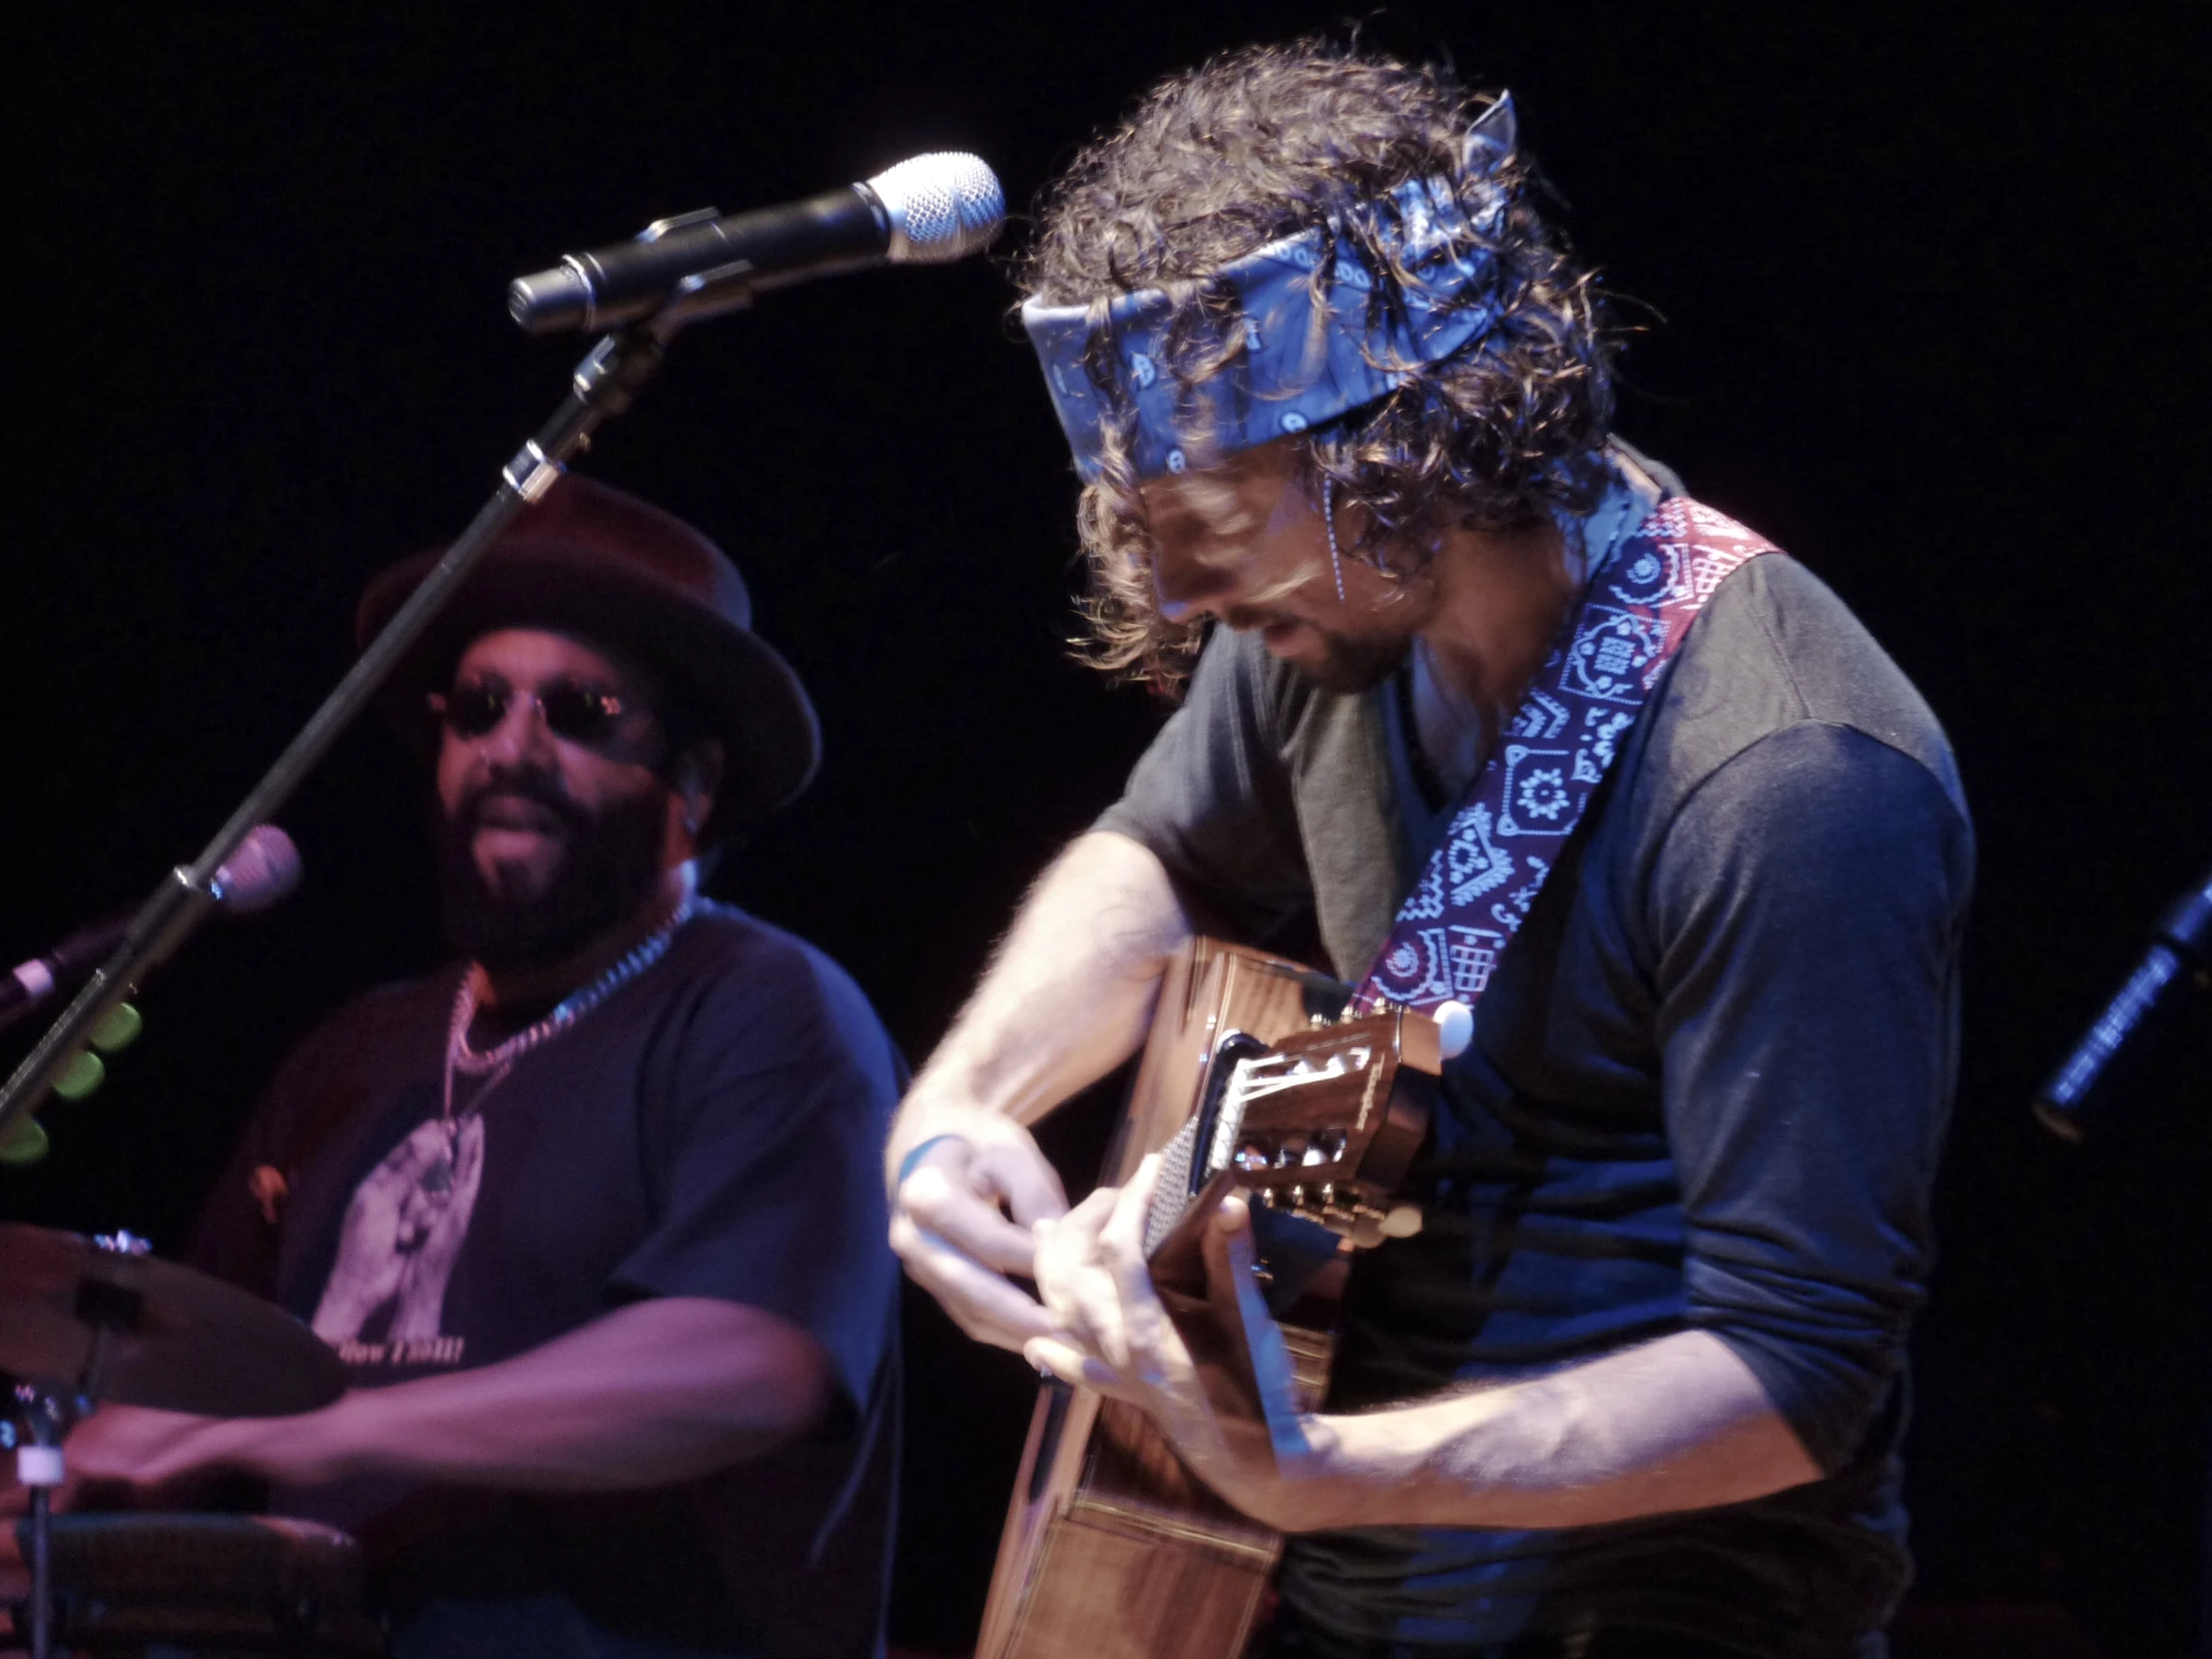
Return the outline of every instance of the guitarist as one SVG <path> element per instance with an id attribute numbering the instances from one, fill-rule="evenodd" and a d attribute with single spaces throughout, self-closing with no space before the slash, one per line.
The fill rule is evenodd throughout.
<path id="1" fill-rule="evenodd" d="M 1610 435 L 1612 347 L 1593 278 L 1536 211 L 1508 100 L 1469 99 L 1445 74 L 1309 42 L 1233 54 L 1163 84 L 1051 192 L 1023 272 L 1024 319 L 1076 456 L 1098 662 L 1186 693 L 1119 800 L 1037 882 L 976 993 L 908 1095 L 889 1146 L 894 1247 L 964 1328 L 1063 1379 L 1140 1404 L 1229 1502 L 1290 1535 L 1265 1648 L 1274 1655 L 1874 1655 L 1909 1574 L 1898 1485 L 1906 1337 L 1930 1268 L 1929 1192 L 1952 1087 L 1958 946 L 1972 869 L 1971 833 L 1944 736 L 1911 684 L 1821 582 Z M 1472 1002 L 1476 1025 L 1411 1183 L 1425 1226 L 1358 1258 L 1326 1407 L 1301 1415 L 1276 1383 L 1249 1420 L 1211 1404 L 1151 1290 L 1137 1244 L 1150 1174 L 1070 1210 L 1025 1127 L 1138 1047 L 1162 970 L 1198 916 L 1254 945 L 1311 950 L 1370 999 Z M 1251 1249 L 1233 1201 L 1211 1243 L 1217 1273 Z"/>

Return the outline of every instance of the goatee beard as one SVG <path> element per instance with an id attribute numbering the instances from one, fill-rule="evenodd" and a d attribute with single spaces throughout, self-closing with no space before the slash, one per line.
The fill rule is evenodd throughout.
<path id="1" fill-rule="evenodd" d="M 1411 645 L 1412 633 L 1363 637 L 1342 633 L 1305 618 L 1290 617 L 1267 609 L 1238 607 L 1225 612 L 1220 619 L 1222 625 L 1240 633 L 1258 631 L 1280 623 L 1296 623 L 1315 636 L 1323 646 L 1319 661 L 1309 662 L 1285 656 L 1277 658 L 1307 682 L 1329 693 L 1361 694 L 1381 686 L 1405 661 Z"/>
<path id="2" fill-rule="evenodd" d="M 450 816 L 440 815 L 435 830 L 443 931 L 450 945 L 495 973 L 543 966 L 568 955 L 630 916 L 660 876 L 665 805 L 651 793 L 615 803 L 595 816 L 584 812 L 549 780 L 519 777 L 495 780 L 465 797 Z M 488 886 L 474 858 L 472 843 L 484 795 L 494 792 L 526 798 L 559 819 L 566 847 L 545 890 L 532 895 L 504 894 Z"/>

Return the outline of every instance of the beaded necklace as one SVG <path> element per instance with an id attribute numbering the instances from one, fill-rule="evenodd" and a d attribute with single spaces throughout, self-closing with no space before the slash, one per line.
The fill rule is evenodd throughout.
<path id="1" fill-rule="evenodd" d="M 450 1020 L 443 1075 L 441 1120 L 449 1149 L 459 1129 L 453 1103 L 455 1073 L 481 1079 L 469 1108 L 473 1112 L 522 1057 L 565 1030 L 664 956 L 678 930 L 697 912 L 697 893 L 688 893 L 652 934 L 588 985 L 566 997 L 542 1018 L 486 1051 L 473 1050 L 466 1035 L 479 1006 L 484 969 L 473 962 L 463 975 Z"/>

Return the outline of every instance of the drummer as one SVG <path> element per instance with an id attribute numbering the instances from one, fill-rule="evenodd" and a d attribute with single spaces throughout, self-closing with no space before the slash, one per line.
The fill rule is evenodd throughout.
<path id="1" fill-rule="evenodd" d="M 283 1419 L 210 1418 L 112 1406 L 81 1426 L 68 1447 L 75 1476 L 153 1482 L 224 1470 L 266 1478 L 278 1511 L 329 1521 L 361 1539 L 400 1654 L 874 1653 L 880 1638 L 895 1450 L 895 1283 L 876 1162 L 902 1072 L 891 1043 L 853 982 L 812 946 L 698 892 L 699 868 L 729 834 L 790 803 L 816 769 L 816 719 L 798 679 L 755 633 L 741 577 L 707 537 L 651 504 L 570 476 L 510 529 L 394 684 L 398 705 L 435 752 L 437 869 L 445 930 L 463 960 L 428 977 L 368 992 L 313 1033 L 284 1063 L 204 1217 L 196 1259 L 305 1319 L 346 1364 L 351 1387 L 329 1408 Z M 364 642 L 415 588 L 434 553 L 389 568 L 365 592 L 357 623 Z"/>

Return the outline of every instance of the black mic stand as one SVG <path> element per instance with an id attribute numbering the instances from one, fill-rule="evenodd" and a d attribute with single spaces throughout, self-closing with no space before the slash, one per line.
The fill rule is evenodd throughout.
<path id="1" fill-rule="evenodd" d="M 2126 1070 L 2127 1051 L 2143 1044 L 2192 982 L 2199 989 L 2212 989 L 2212 871 L 2182 894 L 2156 919 L 2148 951 L 2074 1049 L 2048 1079 L 2032 1104 L 2037 1119 L 2058 1138 L 2079 1144 L 2121 1089 L 2112 1079 Z"/>
<path id="2" fill-rule="evenodd" d="M 2037 1119 L 2056 1137 L 2077 1146 L 2110 1110 L 2113 1100 L 2125 1092 L 2129 1060 L 2141 1060 L 2147 1032 L 2173 1017 L 2174 1003 L 2192 987 L 2199 992 L 2212 991 L 2212 871 L 2178 896 L 2154 923 L 2150 948 L 2077 1045 L 2038 1092 L 2032 1108 Z M 2198 1651 L 2202 1659 L 2212 1659 L 2212 1500 L 2208 1500 L 2202 1561 L 2200 1565 Z"/>
<path id="3" fill-rule="evenodd" d="M 38 1104 L 103 1019 L 188 938 L 215 902 L 215 876 L 257 826 L 275 816 L 468 577 L 488 547 L 524 506 L 543 497 L 602 422 L 625 411 L 662 362 L 669 339 L 686 323 L 752 304 L 752 266 L 739 262 L 685 278 L 656 313 L 602 338 L 576 368 L 568 395 L 545 425 L 506 463 L 499 487 L 408 600 L 399 609 L 195 860 L 176 867 L 135 914 L 123 939 L 0 1088 L 0 1147 Z"/>
<path id="4" fill-rule="evenodd" d="M 189 937 L 216 901 L 215 877 L 257 826 L 276 814 L 460 587 L 493 541 L 525 505 L 542 498 L 602 422 L 625 411 L 662 362 L 669 339 L 687 322 L 752 304 L 751 267 L 741 262 L 687 278 L 655 315 L 603 337 L 575 369 L 568 395 L 545 425 L 509 460 L 493 495 L 192 863 L 177 866 L 132 918 L 124 938 L 0 1089 L 0 1146 L 39 1103 L 102 1020 Z M 30 1631 L 33 1659 L 48 1659 L 51 1639 L 51 1487 L 62 1478 L 61 1442 L 78 1413 L 45 1391 L 17 1389 L 24 1422 L 18 1450 L 19 1471 L 31 1489 L 29 1553 L 34 1574 Z"/>
<path id="5" fill-rule="evenodd" d="M 600 422 L 625 408 L 662 359 L 666 334 L 644 326 L 609 335 L 584 359 L 559 410 L 504 468 L 500 486 L 415 592 L 376 637 L 194 862 L 177 866 L 135 914 L 122 941 L 43 1035 L 0 1091 L 0 1146 L 37 1105 L 103 1019 L 191 934 L 215 903 L 214 878 L 255 827 L 286 801 L 467 577 L 490 544 L 525 504 L 542 497 Z M 61 1444 L 76 1413 L 44 1390 L 26 1384 L 16 1394 L 23 1422 L 17 1473 L 30 1490 L 28 1551 L 32 1574 L 29 1645 L 33 1659 L 49 1659 L 52 1638 L 51 1493 L 62 1474 Z"/>

